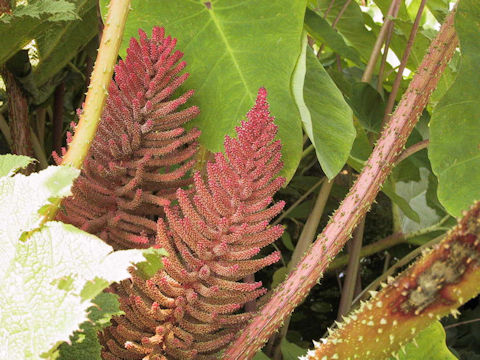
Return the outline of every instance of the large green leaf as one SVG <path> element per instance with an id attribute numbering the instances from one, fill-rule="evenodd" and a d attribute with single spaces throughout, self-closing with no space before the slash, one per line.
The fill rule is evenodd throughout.
<path id="1" fill-rule="evenodd" d="M 76 13 L 74 4 L 66 0 L 30 0 L 27 5 L 20 5 L 10 14 L 5 13 L 0 16 L 0 65 L 4 62 L 38 35 L 53 26 L 60 21 L 66 21 L 73 20 L 78 18 Z"/>
<path id="2" fill-rule="evenodd" d="M 293 80 L 293 91 L 302 119 L 305 131 L 316 150 L 316 154 L 322 168 L 329 179 L 335 177 L 345 164 L 348 158 L 356 133 L 353 124 L 352 111 L 345 101 L 341 93 L 307 44 L 305 35 L 304 42 L 304 49 L 297 66 Z"/>
<path id="3" fill-rule="evenodd" d="M 315 40 L 318 44 L 322 43 L 326 44 L 334 51 L 340 55 L 352 61 L 358 66 L 362 66 L 361 54 L 353 47 L 348 45 L 342 35 L 337 31 L 322 17 L 310 9 L 307 9 L 305 15 L 305 27 L 308 32 Z"/>
<path id="4" fill-rule="evenodd" d="M 73 57 L 77 55 L 79 50 L 87 44 L 98 32 L 98 19 L 96 2 L 93 0 L 75 0 L 76 9 L 81 19 L 76 20 L 52 26 L 46 31 L 42 32 L 37 38 L 37 44 L 39 59 L 39 63 L 34 72 L 35 85 L 40 86 L 63 68 Z"/>
<path id="5" fill-rule="evenodd" d="M 80 171 L 67 167 L 50 167 L 38 173 L 27 176 L 20 174 L 0 178 L 0 251 L 2 258 L 0 265 L 0 339 L 0 359 L 21 360 L 38 359 L 41 354 L 47 352 L 60 341 L 67 340 L 69 335 L 87 318 L 86 309 L 92 305 L 89 300 L 95 296 L 112 281 L 118 281 L 129 276 L 126 269 L 130 263 L 144 260 L 139 250 L 129 250 L 112 253 L 112 248 L 99 239 L 72 226 L 57 222 L 49 222 L 39 228 L 42 217 L 40 213 L 43 207 L 52 199 L 69 195 L 72 181 Z M 20 166 L 23 158 L 15 166 Z"/>
<path id="6" fill-rule="evenodd" d="M 480 73 L 478 69 L 480 65 L 480 43 L 478 35 L 480 31 L 480 25 L 478 21 L 480 14 L 480 9 L 476 0 L 462 0 L 457 11 L 455 24 L 460 42 L 460 47 L 462 54 L 460 69 L 455 81 L 435 109 L 430 123 L 431 139 L 430 137 L 429 156 L 432 164 L 432 168 L 438 179 L 438 197 L 443 206 L 454 216 L 458 216 L 476 200 L 480 199 L 480 86 Z"/>
<path id="7" fill-rule="evenodd" d="M 444 329 L 440 322 L 437 321 L 419 333 L 415 340 L 406 345 L 403 351 L 399 351 L 398 356 L 394 359 L 401 360 L 456 360 L 457 358 L 451 353 L 446 344 L 446 338 Z"/>
<path id="8" fill-rule="evenodd" d="M 301 38 L 306 0 L 250 0 L 234 2 L 227 0 L 206 1 L 182 0 L 134 0 L 127 24 L 121 54 L 125 53 L 129 37 L 137 35 L 137 28 L 144 28 L 148 33 L 154 24 L 164 26 L 167 32 L 178 39 L 178 48 L 185 53 L 188 71 L 191 75 L 185 86 L 193 88 L 196 92 L 192 102 L 200 107 L 202 113 L 193 124 L 202 130 L 201 143 L 213 152 L 223 150 L 223 139 L 226 134 L 233 135 L 234 128 L 245 116 L 254 103 L 258 88 L 263 86 L 269 91 L 268 99 L 279 130 L 279 136 L 283 145 L 282 151 L 284 164 L 283 175 L 290 179 L 298 166 L 302 150 L 302 137 L 300 117 L 290 91 L 290 80 L 301 50 Z M 103 0 L 101 4 L 105 5 L 107 1 Z"/>

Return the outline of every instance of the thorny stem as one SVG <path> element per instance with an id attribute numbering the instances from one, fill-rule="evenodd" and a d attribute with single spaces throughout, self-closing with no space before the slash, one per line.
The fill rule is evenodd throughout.
<path id="1" fill-rule="evenodd" d="M 353 229 L 369 209 L 381 186 L 390 172 L 409 135 L 417 122 L 447 63 L 455 51 L 458 42 L 453 24 L 454 12 L 452 11 L 446 19 L 444 24 L 430 46 L 416 74 L 410 83 L 389 124 L 384 130 L 366 165 L 348 194 L 324 230 L 295 269 L 283 283 L 279 285 L 274 293 L 258 314 L 225 351 L 222 358 L 230 360 L 251 359 L 264 343 L 298 304 L 305 298 L 309 291 L 318 281 L 332 259 L 341 249 L 350 236 Z"/>
<path id="2" fill-rule="evenodd" d="M 385 110 L 384 118 L 382 124 L 382 129 L 389 119 L 394 106 L 396 97 L 403 77 L 403 73 L 406 67 L 407 63 L 420 23 L 424 8 L 426 4 L 426 0 L 422 0 L 419 6 L 414 23 L 412 27 L 406 47 L 397 73 L 392 87 L 392 90 L 389 96 Z"/>
<path id="3" fill-rule="evenodd" d="M 111 0 L 109 9 L 105 26 L 99 48 L 85 102 L 83 112 L 80 116 L 78 124 L 76 128 L 75 134 L 67 152 L 63 158 L 62 165 L 69 165 L 77 168 L 81 167 L 96 132 L 107 96 L 107 90 L 112 78 L 114 66 L 117 60 L 118 53 L 122 39 L 125 25 L 130 6 L 130 0 Z"/>
<path id="4" fill-rule="evenodd" d="M 62 165 L 69 165 L 77 168 L 81 168 L 83 161 L 86 156 L 95 135 L 101 116 L 107 95 L 107 90 L 112 78 L 114 66 L 117 60 L 118 53 L 121 43 L 127 17 L 130 7 L 130 0 L 112 0 L 110 3 L 104 30 L 101 38 L 100 45 L 89 85 L 84 107 L 75 131 L 75 134 L 62 161 Z M 45 222 L 54 218 L 61 200 L 58 200 L 50 206 L 44 219 Z"/>
<path id="5" fill-rule="evenodd" d="M 326 203 L 330 194 L 334 182 L 334 178 L 330 181 L 326 180 L 323 182 L 315 203 L 313 208 L 303 228 L 298 241 L 296 245 L 289 264 L 288 267 L 288 272 L 293 271 L 312 243 L 314 241 L 316 232 L 324 211 Z M 284 324 L 277 337 L 273 360 L 281 359 L 281 350 L 280 345 L 283 339 L 287 335 L 290 320 L 290 316 L 285 320 Z"/>
<path id="6" fill-rule="evenodd" d="M 354 299 L 353 304 L 355 304 L 361 300 L 365 300 L 368 296 L 368 292 L 376 289 L 380 287 L 381 283 L 384 282 L 398 270 L 409 263 L 422 253 L 425 250 L 440 242 L 444 237 L 444 233 L 410 252 L 408 254 L 398 261 L 380 276 L 371 283 Z"/>
<path id="7" fill-rule="evenodd" d="M 392 0 L 392 2 L 386 16 L 376 41 L 365 70 L 362 77 L 361 82 L 370 82 L 372 78 L 376 63 L 380 53 L 380 51 L 387 35 L 390 25 L 396 17 L 402 0 Z"/>

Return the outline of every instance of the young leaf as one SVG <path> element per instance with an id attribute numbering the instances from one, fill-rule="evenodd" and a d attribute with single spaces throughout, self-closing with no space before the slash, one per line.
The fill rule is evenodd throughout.
<path id="1" fill-rule="evenodd" d="M 142 260 L 141 252 L 133 250 L 111 254 L 112 248 L 99 239 L 72 226 L 56 222 L 50 222 L 38 229 L 42 217 L 39 212 L 52 199 L 68 195 L 72 181 L 78 174 L 78 170 L 67 167 L 50 167 L 40 172 L 27 177 L 21 174 L 0 178 L 0 251 L 2 258 L 0 265 L 0 325 L 2 331 L 0 335 L 0 358 L 16 360 L 36 359 L 60 341 L 67 340 L 69 335 L 86 319 L 86 309 L 91 305 L 89 300 L 111 282 L 123 279 L 128 276 L 127 267 L 131 262 Z M 10 162 L 10 169 L 24 165 L 27 159 L 8 156 L 6 161 L 19 160 L 15 163 Z M 88 291 L 84 291 L 86 285 Z"/>
<path id="2" fill-rule="evenodd" d="M 433 170 L 439 181 L 438 188 L 438 199 L 451 215 L 458 216 L 476 199 L 480 199 L 480 170 L 480 107 L 480 90 L 478 86 L 480 79 L 478 68 L 480 61 L 480 44 L 478 40 L 480 9 L 476 0 L 461 0 L 455 20 L 455 24 L 460 43 L 462 57 L 459 72 L 455 81 L 435 109 L 430 124 L 431 138 L 430 136 L 429 156 Z"/>
<path id="3" fill-rule="evenodd" d="M 290 180 L 300 161 L 302 139 L 301 124 L 296 106 L 289 90 L 292 73 L 301 50 L 300 46 L 306 0 L 251 0 L 233 3 L 227 0 L 209 1 L 170 0 L 164 1 L 155 1 L 133 0 L 132 5 L 133 10 L 128 18 L 121 55 L 125 53 L 129 38 L 135 35 L 138 28 L 148 29 L 157 24 L 162 23 L 168 33 L 179 39 L 178 44 L 185 52 L 185 59 L 188 64 L 191 75 L 186 85 L 195 89 L 194 101 L 201 109 L 200 116 L 191 123 L 203 131 L 199 141 L 211 151 L 215 152 L 223 150 L 223 139 L 226 134 L 233 135 L 235 126 L 239 124 L 244 115 L 255 100 L 257 89 L 263 87 L 268 88 L 272 114 L 276 116 L 279 129 L 278 136 L 283 144 L 282 155 L 284 166 L 282 174 Z M 101 4 L 106 5 L 107 1 L 103 0 Z"/>
<path id="4" fill-rule="evenodd" d="M 303 51 L 296 68 L 292 86 L 295 99 L 301 115 L 305 131 L 316 150 L 316 155 L 325 174 L 331 179 L 340 171 L 347 161 L 356 134 L 352 117 L 352 111 L 345 101 L 341 93 L 308 46 L 305 35 Z"/>

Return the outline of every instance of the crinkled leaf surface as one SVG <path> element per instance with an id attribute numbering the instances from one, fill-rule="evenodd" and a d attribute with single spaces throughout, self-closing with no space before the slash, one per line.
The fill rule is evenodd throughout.
<path id="1" fill-rule="evenodd" d="M 72 226 L 56 222 L 50 222 L 39 228 L 41 217 L 39 210 L 53 198 L 63 197 L 69 194 L 72 181 L 78 174 L 78 170 L 67 167 L 50 167 L 29 177 L 19 174 L 12 177 L 0 177 L 0 251 L 2 258 L 0 265 L 0 359 L 23 360 L 36 359 L 60 341 L 67 340 L 69 335 L 87 318 L 86 310 L 91 304 L 89 300 L 111 282 L 120 280 L 128 277 L 127 267 L 130 263 L 144 260 L 140 251 L 134 250 L 112 253 L 112 248 L 99 239 Z M 30 232 L 28 236 L 23 237 L 25 241 L 18 240 L 26 232 Z M 89 289 L 88 296 L 83 296 L 85 287 Z"/>
<path id="2" fill-rule="evenodd" d="M 9 176 L 14 174 L 17 170 L 25 167 L 35 160 L 29 157 L 18 155 L 7 154 L 0 156 L 0 177 Z"/>
<path id="3" fill-rule="evenodd" d="M 306 0 L 250 0 L 242 1 L 220 0 L 213 1 L 193 0 L 133 0 L 131 12 L 128 19 L 121 54 L 125 54 L 129 38 L 137 35 L 138 28 L 142 28 L 149 33 L 154 25 L 164 26 L 168 34 L 178 38 L 178 48 L 185 53 L 184 59 L 187 63 L 187 71 L 191 74 L 185 85 L 196 90 L 192 103 L 200 107 L 202 114 L 192 123 L 203 131 L 199 141 L 211 151 L 219 151 L 223 149 L 223 139 L 226 134 L 233 135 L 234 129 L 253 105 L 259 87 L 265 87 L 268 91 L 268 99 L 279 130 L 278 136 L 281 140 L 284 166 L 283 175 L 290 179 L 295 171 L 300 160 L 302 148 L 302 136 L 300 116 L 290 91 L 291 77 L 301 50 L 301 38 Z M 102 0 L 104 6 L 108 1 Z"/>
<path id="4" fill-rule="evenodd" d="M 445 332 L 440 322 L 437 321 L 419 333 L 414 342 L 411 342 L 405 346 L 405 352 L 399 350 L 398 355 L 395 359 L 402 360 L 453 360 L 457 359 L 450 351 L 447 346 Z"/>
<path id="5" fill-rule="evenodd" d="M 356 134 L 353 122 L 352 111 L 344 99 L 340 91 L 319 62 L 313 52 L 307 45 L 305 35 L 303 51 L 296 68 L 292 86 L 294 95 L 301 115 L 304 128 L 311 142 L 315 148 L 317 157 L 322 168 L 330 180 L 340 171 L 347 161 Z"/>
<path id="6" fill-rule="evenodd" d="M 0 51 L 0 64 L 4 63 L 10 57 L 28 43 L 39 34 L 46 31 L 58 21 L 67 21 L 77 19 L 75 4 L 66 0 L 30 0 L 28 4 L 19 6 L 10 14 L 4 14 L 0 16 Z"/>
<path id="7" fill-rule="evenodd" d="M 462 54 L 460 69 L 455 81 L 435 109 L 430 124 L 431 138 L 430 136 L 429 156 L 433 170 L 438 179 L 438 199 L 451 215 L 458 216 L 472 204 L 475 200 L 480 199 L 480 120 L 480 73 L 478 69 L 480 65 L 480 43 L 479 39 L 480 25 L 478 21 L 480 17 L 480 9 L 476 0 L 462 0 L 459 4 L 455 20 L 455 25 L 460 42 L 460 47 Z"/>

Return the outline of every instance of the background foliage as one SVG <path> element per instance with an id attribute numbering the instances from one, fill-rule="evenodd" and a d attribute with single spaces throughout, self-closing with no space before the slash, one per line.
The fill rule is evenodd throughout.
<path id="1" fill-rule="evenodd" d="M 142 27 L 148 34 L 154 25 L 165 26 L 167 33 L 178 39 L 178 48 L 184 51 L 190 77 L 185 86 L 196 90 L 193 102 L 202 109 L 194 125 L 202 130 L 201 143 L 204 157 L 211 151 L 221 150 L 224 136 L 232 133 L 252 104 L 258 87 L 266 87 L 283 145 L 284 174 L 290 181 L 278 196 L 288 202 L 280 220 L 287 230 L 277 245 L 282 254 L 282 261 L 257 275 L 271 289 L 283 280 L 295 249 L 308 220 L 317 215 L 316 234 L 327 224 L 329 215 L 344 197 L 371 151 L 380 131 L 389 97 L 399 100 L 450 6 L 449 0 L 429 0 L 423 12 L 398 93 L 391 94 L 399 63 L 404 53 L 420 1 L 401 1 L 384 67 L 376 60 L 373 78 L 365 80 L 363 76 L 390 4 L 391 0 L 315 0 L 247 1 L 133 0 L 120 57 L 124 56 L 129 39 Z M 389 246 L 380 247 L 361 260 L 355 293 L 362 298 L 361 291 L 411 252 L 446 232 L 455 223 L 454 218 L 480 197 L 480 124 L 478 110 L 479 27 L 480 6 L 473 0 L 461 0 L 455 24 L 460 41 L 460 49 L 442 77 L 429 105 L 407 142 L 407 148 L 422 142 L 429 145 L 399 163 L 387 181 L 365 221 L 363 248 L 394 235 L 401 239 Z M 2 299 L 17 299 L 17 305 L 37 297 L 48 298 L 44 308 L 29 309 L 46 317 L 63 314 L 52 309 L 76 308 L 63 322 L 64 328 L 44 329 L 44 324 L 28 327 L 26 336 L 39 340 L 21 354 L 3 347 L 5 358 L 29 358 L 50 350 L 59 341 L 67 340 L 80 323 L 89 318 L 73 336 L 73 346 L 63 343 L 48 354 L 51 358 L 99 359 L 99 347 L 94 335 L 118 309 L 113 295 L 101 294 L 94 298 L 104 286 L 126 274 L 111 276 L 100 270 L 99 264 L 107 261 L 109 249 L 97 239 L 78 230 L 56 223 L 37 229 L 40 209 L 54 197 L 65 196 L 75 173 L 68 169 L 50 168 L 29 176 L 13 173 L 27 165 L 29 159 L 6 156 L 0 160 L 0 211 L 2 215 L 0 252 L 9 256 L 0 266 Z M 52 164 L 50 154 L 64 138 L 71 121 L 76 121 L 75 110 L 82 105 L 102 26 L 98 8 L 105 10 L 108 0 L 31 0 L 9 2 L 12 8 L 0 15 L 0 66 L 14 75 L 28 103 L 27 111 L 37 159 L 45 158 Z M 284 359 L 293 359 L 305 353 L 312 340 L 320 338 L 337 317 L 338 304 L 344 290 L 345 268 L 338 266 L 331 269 L 292 316 L 288 332 L 279 346 Z M 464 359 L 480 358 L 476 332 L 479 308 L 478 299 L 465 305 L 459 320 L 447 319 L 447 344 L 457 358 Z M 442 325 L 438 323 L 417 338 L 418 347 L 408 345 L 406 358 L 453 359 L 445 345 Z M 0 83 L 0 147 L 3 154 L 10 152 L 9 128 L 15 120 L 8 114 L 8 102 L 13 100 Z M 13 312 L 1 312 L 0 323 L 9 333 L 20 329 L 19 320 L 4 317 Z M 312 209 L 320 196 L 328 198 L 322 214 L 313 215 Z M 124 270 L 129 262 L 140 260 L 137 256 L 112 260 Z M 275 348 L 271 342 L 257 358 L 272 358 Z M 324 194 L 320 185 L 321 178 L 333 180 L 331 191 Z M 28 293 L 12 292 L 12 281 L 24 283 Z M 82 297 L 82 288 L 96 277 L 105 281 L 95 280 L 86 297 Z M 66 295 L 58 304 L 54 300 L 58 294 Z M 39 329 L 43 328 L 45 338 L 37 338 Z M 26 243 L 18 241 L 22 236 L 30 237 Z M 17 340 L 8 340 L 13 350 Z M 14 278 L 12 268 L 20 269 Z M 33 280 L 37 288 L 27 287 Z"/>

